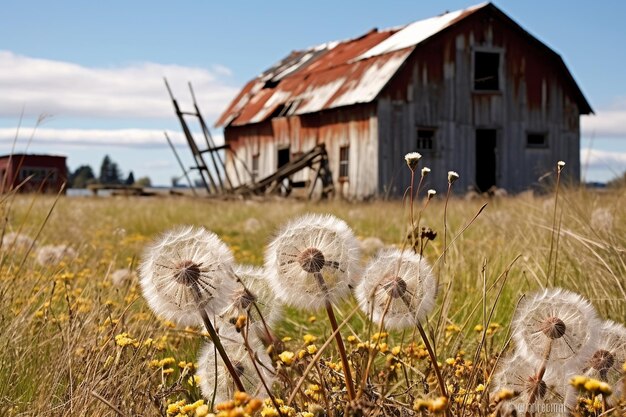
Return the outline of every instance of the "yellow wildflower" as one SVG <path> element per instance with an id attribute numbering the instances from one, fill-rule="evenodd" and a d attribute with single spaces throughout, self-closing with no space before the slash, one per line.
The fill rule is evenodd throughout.
<path id="1" fill-rule="evenodd" d="M 313 335 L 309 334 L 305 334 L 303 337 L 305 344 L 309 344 L 312 343 L 317 340 L 317 337 Z"/>
<path id="2" fill-rule="evenodd" d="M 423 399 L 416 399 L 413 405 L 413 409 L 416 411 L 423 411 L 429 408 L 430 402 L 430 401 Z"/>
<path id="3" fill-rule="evenodd" d="M 131 345 L 135 347 L 139 347 L 139 342 L 131 337 L 128 333 L 124 332 L 115 336 L 115 341 L 117 345 L 121 347 L 125 347 Z"/>
<path id="4" fill-rule="evenodd" d="M 371 338 L 373 341 L 377 341 L 377 340 L 386 338 L 388 335 L 388 333 L 386 332 L 380 332 L 373 334 Z"/>
<path id="5" fill-rule="evenodd" d="M 278 411 L 275 408 L 271 407 L 264 407 L 261 412 L 261 416 L 264 417 L 278 417 L 279 415 Z"/>
<path id="6" fill-rule="evenodd" d="M 578 375 L 579 376 L 575 376 L 570 380 L 570 384 L 576 388 L 577 389 L 583 389 L 585 384 L 586 383 L 588 379 L 587 377 Z"/>
<path id="7" fill-rule="evenodd" d="M 195 409 L 195 413 L 196 417 L 204 417 L 208 416 L 209 412 L 209 407 L 205 404 L 204 404 Z"/>
<path id="8" fill-rule="evenodd" d="M 447 407 L 448 402 L 446 397 L 441 396 L 432 401 L 429 406 L 429 410 L 434 413 L 439 413 L 444 411 Z"/>
<path id="9" fill-rule="evenodd" d="M 293 363 L 295 355 L 293 352 L 289 351 L 285 351 L 280 354 L 279 355 L 280 360 L 285 364 L 287 365 L 291 365 Z"/>
<path id="10" fill-rule="evenodd" d="M 254 414 L 257 410 L 261 408 L 263 404 L 261 400 L 256 398 L 251 398 L 246 406 L 246 412 L 249 414 Z"/>
<path id="11" fill-rule="evenodd" d="M 515 395 L 514 391 L 504 388 L 506 389 L 502 389 L 496 393 L 495 398 L 494 397 L 495 402 L 499 402 L 513 398 Z"/>

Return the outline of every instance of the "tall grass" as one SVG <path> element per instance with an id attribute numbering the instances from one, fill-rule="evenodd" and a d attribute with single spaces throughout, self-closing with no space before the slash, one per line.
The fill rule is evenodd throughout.
<path id="1" fill-rule="evenodd" d="M 331 213 L 345 220 L 360 237 L 378 236 L 385 244 L 401 246 L 407 234 L 407 208 L 398 202 L 378 202 L 363 204 L 264 201 L 230 202 L 180 198 L 81 198 L 14 195 L 2 199 L 5 233 L 16 231 L 36 238 L 35 248 L 48 244 L 68 244 L 78 253 L 55 264 L 38 265 L 34 252 L 3 243 L 0 266 L 0 415 L 166 415 L 168 402 L 183 399 L 190 403 L 201 397 L 192 375 L 201 336 L 195 329 L 180 329 L 154 318 L 142 298 L 136 280 L 116 288 L 107 277 L 118 268 L 135 268 L 147 241 L 177 223 L 202 225 L 218 234 L 231 247 L 238 262 L 262 265 L 264 247 L 284 220 L 308 212 Z M 429 243 L 423 256 L 436 265 L 440 285 L 437 310 L 424 327 L 435 342 L 447 381 L 463 383 L 469 391 L 487 378 L 495 357 L 507 343 L 507 327 L 521 295 L 543 287 L 552 270 L 552 284 L 577 292 L 591 300 L 602 317 L 623 322 L 626 312 L 626 191 L 604 192 L 562 188 L 559 194 L 560 223 L 554 230 L 554 196 L 520 196 L 488 200 L 486 209 L 469 224 L 486 201 L 451 198 L 446 207 L 447 243 L 446 262 L 442 263 L 444 200 L 433 199 L 420 217 L 420 224 L 438 231 L 440 237 Z M 326 340 L 332 334 L 323 321 L 291 310 L 277 330 L 278 337 L 290 337 L 292 345 L 306 333 Z M 354 313 L 341 333 L 361 337 L 369 322 L 361 313 Z M 390 392 L 400 405 L 416 399 L 401 382 L 388 381 Z M 409 333 L 392 333 L 385 342 L 410 348 Z M 415 376 L 431 374 L 424 362 L 421 369 L 408 370 L 407 380 L 416 381 Z M 549 271 L 546 267 L 554 232 L 559 243 Z M 464 357 L 475 362 L 461 377 L 454 377 Z M 353 300 L 340 308 L 337 321 L 343 321 L 356 304 Z M 592 221 L 597 209 L 607 209 L 612 221 Z M 357 362 L 359 348 L 356 342 L 349 349 Z M 418 393 L 429 394 L 429 389 L 413 387 Z M 250 218 L 258 219 L 258 227 L 250 227 Z M 379 355 L 377 364 L 385 364 L 385 355 Z M 327 351 L 337 361 L 331 344 Z M 297 381 L 297 368 L 290 370 Z"/>

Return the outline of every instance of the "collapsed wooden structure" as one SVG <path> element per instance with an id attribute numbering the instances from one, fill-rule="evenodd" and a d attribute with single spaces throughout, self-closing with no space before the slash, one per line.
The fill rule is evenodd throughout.
<path id="1" fill-rule="evenodd" d="M 189 168 L 198 173 L 203 187 L 209 196 L 243 196 L 277 194 L 284 196 L 290 195 L 294 188 L 307 188 L 306 196 L 310 199 L 315 195 L 318 183 L 320 182 L 319 197 L 323 199 L 331 196 L 335 192 L 325 144 L 318 144 L 308 151 L 278 167 L 276 171 L 265 177 L 257 180 L 243 160 L 239 162 L 245 173 L 240 173 L 236 166 L 229 174 L 224 161 L 223 152 L 231 152 L 230 157 L 237 158 L 236 154 L 232 153 L 229 145 L 216 145 L 198 106 L 192 86 L 188 84 L 193 103 L 194 111 L 182 111 L 166 79 L 165 84 L 174 107 L 175 112 L 194 160 L 194 165 Z M 195 119 L 199 124 L 206 147 L 201 149 L 198 144 L 187 122 L 187 118 Z M 169 136 L 165 133 L 166 138 L 195 196 L 195 188 L 188 174 L 189 170 L 185 168 Z M 293 181 L 293 175 L 307 168 L 314 172 L 313 180 L 299 181 Z M 205 156 L 210 160 L 210 164 L 206 163 Z M 251 178 L 247 181 L 242 181 L 242 178 Z"/>

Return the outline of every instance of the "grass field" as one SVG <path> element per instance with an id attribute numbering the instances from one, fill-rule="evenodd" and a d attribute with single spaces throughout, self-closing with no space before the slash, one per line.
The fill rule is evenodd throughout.
<path id="1" fill-rule="evenodd" d="M 117 269 L 135 270 L 148 242 L 174 225 L 189 224 L 207 227 L 229 245 L 239 263 L 263 266 L 265 247 L 286 220 L 305 213 L 331 213 L 347 222 L 359 238 L 377 237 L 386 245 L 402 247 L 408 228 L 408 208 L 400 202 L 347 203 L 343 202 L 314 203 L 290 201 L 216 201 L 180 198 L 81 198 L 5 195 L 2 201 L 5 235 L 16 231 L 35 240 L 32 247 L 6 241 L 1 248 L 0 275 L 0 415 L 192 415 L 206 412 L 193 403 L 202 398 L 193 374 L 203 336 L 197 329 L 183 329 L 156 318 L 144 302 L 136 276 L 119 284 L 111 279 Z M 593 192 L 582 189 L 560 189 L 556 214 L 554 194 L 471 200 L 452 198 L 447 205 L 447 242 L 450 246 L 444 257 L 444 198 L 435 198 L 424 211 L 419 222 L 438 232 L 435 240 L 428 243 L 423 255 L 432 264 L 439 283 L 436 307 L 425 326 L 436 348 L 444 379 L 453 393 L 448 410 L 455 415 L 480 415 L 494 410 L 484 388 L 500 351 L 509 350 L 509 325 L 520 297 L 545 287 L 561 287 L 578 293 L 590 300 L 601 318 L 623 323 L 626 315 L 626 191 Z M 386 414 L 411 415 L 436 413 L 437 386 L 432 365 L 424 358 L 422 340 L 412 332 L 391 332 L 376 339 L 370 403 L 358 405 L 366 416 L 378 397 Z M 332 342 L 323 355 L 325 366 L 307 381 L 286 415 L 322 415 L 320 409 L 343 411 L 332 392 L 315 395 L 315 386 L 333 388 L 333 364 L 339 361 Z M 313 342 L 302 342 L 305 335 L 314 335 L 319 348 L 332 332 L 323 311 L 313 314 L 290 309 L 274 331 L 285 343 L 279 349 L 298 353 Z M 366 341 L 377 332 L 362 312 L 356 312 L 341 331 L 356 369 Z M 286 401 L 306 362 L 306 356 L 293 364 L 281 363 L 282 382 L 275 384 L 276 395 Z M 38 248 L 51 244 L 71 247 L 63 257 L 38 263 Z M 353 298 L 336 308 L 339 323 L 357 304 Z M 393 356 L 411 349 L 419 351 L 394 368 Z M 222 415 L 237 415 L 233 404 L 224 406 Z M 238 405 L 256 409 L 248 399 L 238 399 Z M 274 415 L 265 406 L 263 416 Z M 416 202 L 416 212 L 422 207 L 422 200 Z M 486 208 L 472 221 L 485 202 Z M 426 401 L 422 412 L 418 401 Z"/>

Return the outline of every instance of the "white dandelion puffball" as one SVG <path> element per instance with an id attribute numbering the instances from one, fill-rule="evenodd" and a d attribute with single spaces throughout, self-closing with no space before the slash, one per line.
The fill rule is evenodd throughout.
<path id="1" fill-rule="evenodd" d="M 64 245 L 46 245 L 41 247 L 37 250 L 36 257 L 37 262 L 42 266 L 51 266 L 58 265 L 62 261 L 67 259 L 76 257 L 76 253 L 71 247 Z"/>
<path id="2" fill-rule="evenodd" d="M 566 368 L 547 367 L 543 376 L 539 381 L 538 374 L 542 363 L 529 362 L 522 356 L 517 354 L 501 359 L 492 381 L 492 395 L 505 388 L 519 394 L 506 402 L 504 409 L 508 410 L 515 409 L 519 415 L 524 415 L 526 411 L 539 413 L 542 409 L 550 415 L 561 415 L 566 416 L 575 405 L 576 397 L 574 388 L 568 383 L 573 375 Z M 534 403 L 528 410 L 530 398 L 534 391 Z M 509 415 L 505 413 L 500 415 Z"/>
<path id="3" fill-rule="evenodd" d="M 613 389 L 613 395 L 608 399 L 617 400 L 622 397 L 624 386 L 626 373 L 622 367 L 626 362 L 626 327 L 620 324 L 607 320 L 602 323 L 594 352 L 587 362 L 584 371 L 585 375 L 608 383 Z"/>
<path id="4" fill-rule="evenodd" d="M 243 344 L 224 338 L 220 338 L 225 349 L 228 353 L 229 358 L 247 393 L 254 397 L 266 397 L 270 396 L 265 390 L 251 357 L 255 358 L 256 364 L 267 386 L 271 388 L 272 384 L 275 379 L 275 371 L 270 358 L 258 341 L 250 340 L 251 355 Z M 199 384 L 202 395 L 208 400 L 212 399 L 215 391 L 215 402 L 222 402 L 232 399 L 234 394 L 237 389 L 230 374 L 221 357 L 217 352 L 212 342 L 207 342 L 200 351 L 196 375 L 200 378 Z"/>
<path id="5" fill-rule="evenodd" d="M 270 244 L 266 253 L 266 270 L 268 278 L 279 299 L 293 306 L 303 309 L 316 310 L 324 306 L 326 302 L 335 303 L 348 296 L 359 274 L 360 247 L 352 231 L 345 222 L 331 215 L 309 214 L 291 221 L 283 227 L 280 233 Z M 319 280 L 320 273 L 323 280 Z"/>
<path id="6" fill-rule="evenodd" d="M 123 269 L 118 269 L 109 274 L 109 278 L 113 286 L 117 287 L 121 287 L 131 282 L 136 279 L 136 272 L 127 268 L 121 268 Z"/>
<path id="7" fill-rule="evenodd" d="M 562 289 L 547 289 L 531 295 L 521 302 L 513 320 L 513 336 L 518 351 L 531 362 L 541 362 L 547 358 L 549 363 L 562 365 L 569 361 L 585 361 L 593 354 L 598 335 L 599 324 L 594 307 L 579 295 Z M 549 358 L 545 357 L 549 350 Z"/>
<path id="8" fill-rule="evenodd" d="M 415 326 L 416 322 L 423 320 L 435 305 L 436 291 L 436 281 L 432 273 L 432 269 L 424 259 L 411 251 L 401 251 L 397 249 L 389 249 L 379 252 L 378 256 L 369 263 L 365 270 L 361 281 L 354 292 L 362 310 L 374 323 L 379 324 L 384 314 L 384 326 L 393 329 L 400 329 Z"/>
<path id="9" fill-rule="evenodd" d="M 412 171 L 414 171 L 418 164 L 420 159 L 423 158 L 421 154 L 417 152 L 410 152 L 405 155 L 405 160 L 407 164 Z"/>
<path id="10" fill-rule="evenodd" d="M 2 247 L 4 251 L 12 250 L 19 251 L 24 251 L 29 249 L 34 243 L 33 239 L 26 235 L 15 232 L 11 232 L 4 235 L 2 239 Z"/>
<path id="11" fill-rule="evenodd" d="M 267 277 L 263 268 L 245 265 L 236 265 L 233 269 L 235 276 L 239 278 L 243 284 L 239 286 L 232 294 L 227 306 L 220 314 L 220 326 L 232 326 L 240 316 L 246 316 L 250 332 L 255 332 L 260 338 L 267 337 L 265 326 L 262 320 L 263 319 L 269 327 L 279 321 L 282 316 L 282 306 L 276 300 L 276 296 L 269 283 Z M 262 318 L 259 315 L 260 310 Z"/>
<path id="12" fill-rule="evenodd" d="M 191 226 L 182 226 L 169 231 L 153 242 L 147 249 L 139 269 L 140 281 L 144 297 L 155 314 L 176 322 L 181 325 L 196 325 L 202 322 L 198 308 L 204 308 L 211 317 L 225 308 L 227 300 L 236 285 L 232 272 L 233 256 L 229 248 L 213 233 L 205 229 Z"/>

